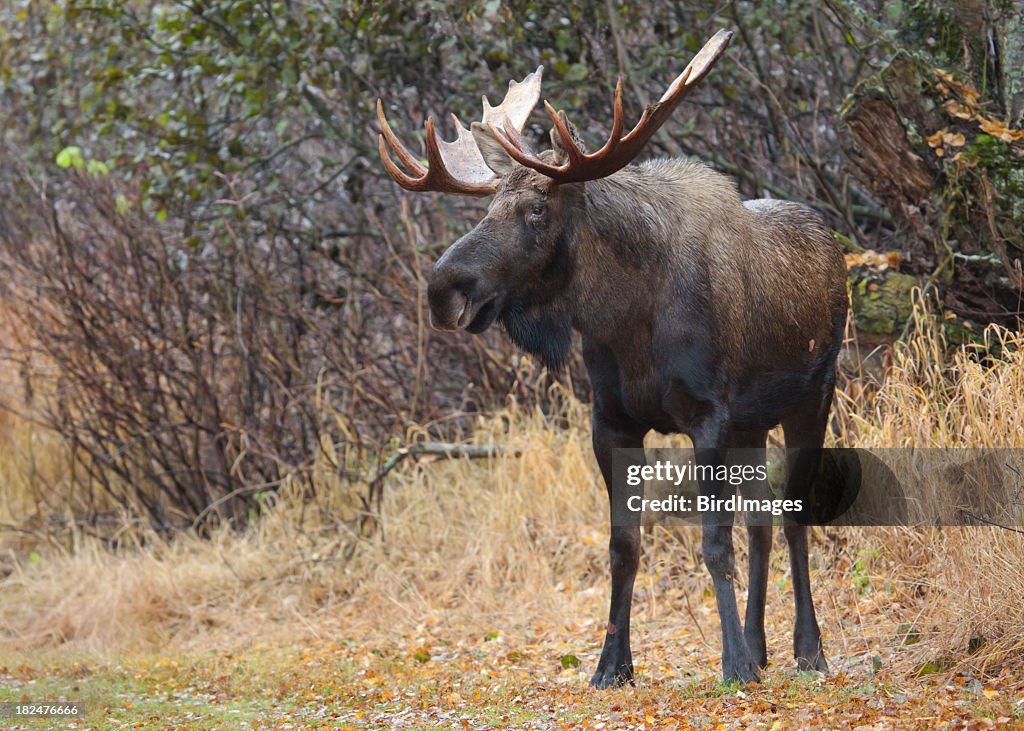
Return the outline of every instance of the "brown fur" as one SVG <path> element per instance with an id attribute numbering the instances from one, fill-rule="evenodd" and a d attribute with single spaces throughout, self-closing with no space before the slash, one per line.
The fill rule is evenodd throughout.
<path id="1" fill-rule="evenodd" d="M 579 289 L 568 296 L 578 299 L 577 325 L 590 331 L 593 313 L 610 309 L 604 317 L 637 316 L 636 281 L 640 275 L 648 300 L 641 305 L 643 319 L 656 324 L 673 314 L 676 308 L 663 306 L 677 281 L 694 279 L 694 268 L 706 276 L 706 291 L 701 291 L 701 321 L 684 325 L 714 326 L 722 352 L 730 369 L 758 368 L 775 363 L 783 354 L 792 355 L 809 365 L 832 344 L 832 312 L 846 307 L 845 267 L 840 250 L 815 213 L 797 204 L 771 200 L 742 203 L 731 180 L 701 164 L 689 161 L 658 161 L 635 168 L 627 168 L 612 178 L 588 184 L 587 207 L 602 213 L 592 218 L 582 214 L 588 223 L 578 237 Z M 654 265 L 638 272 L 638 261 Z"/>
<path id="2" fill-rule="evenodd" d="M 836 362 L 847 310 L 844 260 L 835 240 L 813 211 L 796 204 L 773 200 L 741 201 L 732 180 L 693 160 L 664 160 L 628 167 L 602 180 L 560 185 L 534 171 L 496 159 L 492 167 L 506 172 L 485 220 L 446 251 L 430 279 L 428 291 L 433 322 L 441 327 L 480 332 L 499 320 L 516 343 L 557 369 L 568 356 L 572 329 L 581 333 L 584 358 L 594 391 L 594 449 L 612 500 L 612 600 L 604 649 L 592 683 L 602 688 L 632 679 L 629 624 L 632 584 L 639 558 L 639 525 L 616 523 L 617 507 L 624 496 L 614 494 L 612 457 L 616 449 L 641 447 L 647 430 L 688 433 L 702 462 L 723 460 L 725 447 L 763 449 L 768 429 L 783 424 L 788 452 L 786 495 L 803 495 L 815 473 L 834 388 Z M 723 630 L 723 669 L 726 679 L 755 680 L 766 661 L 763 617 L 771 528 L 750 526 L 751 559 L 746 628 L 741 627 L 732 584 L 734 574 L 731 527 L 705 522 L 703 537 L 704 558 L 714 580 Z M 793 649 L 801 667 L 827 670 L 810 593 L 805 526 L 787 526 L 797 607 Z M 702 494 L 714 495 L 721 486 L 701 482 Z M 749 487 L 763 496 L 767 483 Z"/>

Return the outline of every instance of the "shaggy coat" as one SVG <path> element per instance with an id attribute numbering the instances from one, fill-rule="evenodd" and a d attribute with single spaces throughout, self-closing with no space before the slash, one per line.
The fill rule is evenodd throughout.
<path id="1" fill-rule="evenodd" d="M 686 160 L 663 160 L 627 167 L 603 180 L 561 184 L 527 168 L 496 160 L 494 150 L 483 150 L 486 160 L 503 178 L 484 220 L 449 248 L 434 269 L 427 286 L 432 322 L 440 328 L 481 332 L 498 320 L 516 344 L 556 369 L 568 358 L 574 329 L 581 334 L 584 358 L 594 392 L 593 433 L 595 455 L 612 496 L 612 454 L 616 448 L 639 448 L 648 430 L 689 435 L 701 462 L 721 462 L 726 447 L 764 449 L 768 430 L 782 424 L 787 444 L 787 493 L 797 495 L 816 470 L 834 388 L 835 366 L 847 314 L 846 269 L 835 238 L 811 209 L 775 199 L 742 202 L 732 180 L 700 163 Z M 763 624 L 768 559 L 772 538 L 770 526 L 748 526 L 751 561 L 746 621 L 741 624 L 735 600 L 732 528 L 704 523 L 703 556 L 715 584 L 723 638 L 723 669 L 726 679 L 756 680 L 767 661 Z M 592 685 L 605 687 L 632 680 L 629 620 L 633 582 L 639 558 L 639 527 L 612 524 L 611 541 L 612 596 L 605 645 Z M 796 602 L 794 652 L 801 668 L 827 669 L 810 592 L 805 526 L 787 526 Z M 701 484 L 702 493 L 714 494 L 714 484 Z M 752 487 L 754 494 L 768 490 L 765 484 Z"/>

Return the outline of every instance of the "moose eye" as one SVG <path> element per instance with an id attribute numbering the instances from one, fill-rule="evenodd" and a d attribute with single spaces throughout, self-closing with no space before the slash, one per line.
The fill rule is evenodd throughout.
<path id="1" fill-rule="evenodd" d="M 544 215 L 546 211 L 545 207 L 541 205 L 536 205 L 532 207 L 530 212 L 532 217 L 540 217 Z"/>

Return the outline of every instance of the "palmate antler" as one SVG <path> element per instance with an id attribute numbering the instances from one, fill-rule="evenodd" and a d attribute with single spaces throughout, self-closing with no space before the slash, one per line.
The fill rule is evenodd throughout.
<path id="1" fill-rule="evenodd" d="M 513 160 L 559 182 L 580 182 L 607 177 L 629 164 L 664 123 L 678 105 L 706 75 L 728 46 L 733 33 L 723 30 L 715 34 L 702 48 L 656 103 L 647 106 L 638 122 L 629 133 L 623 136 L 622 79 L 618 81 L 614 100 L 612 129 L 608 141 L 598 150 L 589 154 L 582 151 L 576 142 L 563 113 L 559 113 L 545 100 L 545 107 L 551 118 L 565 154 L 565 160 L 560 165 L 545 162 L 525 144 L 520 133 L 539 98 L 542 66 L 519 82 L 510 82 L 507 95 L 499 107 L 491 107 L 486 98 L 481 126 L 496 139 Z M 395 136 L 383 113 L 382 103 L 378 99 L 377 112 L 382 132 L 377 143 L 383 162 L 391 178 L 407 190 L 421 192 L 432 191 L 479 195 L 493 194 L 497 189 L 498 177 L 486 164 L 471 132 L 452 114 L 458 135 L 455 141 L 447 142 L 438 138 L 432 116 L 426 121 L 426 142 L 428 166 L 424 167 Z M 401 170 L 390 157 L 388 147 L 394 152 L 412 175 Z"/>
<path id="2" fill-rule="evenodd" d="M 448 142 L 438 137 L 433 117 L 428 118 L 425 125 L 428 166 L 424 167 L 397 138 L 384 116 L 382 102 L 378 99 L 377 114 L 381 129 L 378 147 L 384 166 L 392 179 L 405 189 L 416 192 L 436 191 L 472 195 L 492 195 L 497 189 L 498 177 L 486 164 L 471 133 L 453 113 L 451 117 L 457 129 L 456 141 Z M 483 125 L 488 128 L 512 129 L 518 136 L 539 99 L 543 65 L 519 82 L 511 81 L 505 98 L 498 106 L 492 107 L 486 97 L 483 98 Z M 390 158 L 389 147 L 412 174 L 405 173 Z"/>
<path id="3" fill-rule="evenodd" d="M 551 117 L 566 154 L 564 163 L 556 165 L 545 163 L 524 144 L 518 130 L 507 125 L 490 131 L 510 156 L 519 163 L 559 182 L 579 182 L 607 177 L 629 164 L 669 117 L 676 107 L 704 77 L 727 48 L 732 36 L 731 32 L 722 30 L 709 40 L 668 88 L 658 102 L 647 106 L 640 120 L 630 132 L 623 137 L 622 78 L 618 81 L 614 101 L 612 131 L 607 142 L 597 152 L 586 154 L 579 148 L 564 120 L 564 114 L 558 114 L 546 100 L 545 107 Z"/>

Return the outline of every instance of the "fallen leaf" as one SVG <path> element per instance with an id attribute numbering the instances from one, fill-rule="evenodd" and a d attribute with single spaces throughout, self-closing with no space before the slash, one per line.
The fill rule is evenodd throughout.
<path id="1" fill-rule="evenodd" d="M 926 140 L 931 148 L 939 147 L 942 143 L 944 136 L 948 133 L 948 128 L 942 128 L 942 129 L 927 137 Z"/>
<path id="2" fill-rule="evenodd" d="M 968 120 L 973 118 L 976 111 L 965 105 L 949 99 L 944 105 L 946 110 L 950 115 L 963 120 Z"/>
<path id="3" fill-rule="evenodd" d="M 1006 142 L 1012 142 L 1024 140 L 1024 129 L 1011 129 L 1003 122 L 984 117 L 979 116 L 978 119 L 981 129 L 985 132 Z"/>
<path id="4" fill-rule="evenodd" d="M 964 135 L 959 133 L 947 133 L 943 135 L 943 142 L 948 147 L 961 147 L 966 143 L 966 139 Z"/>

